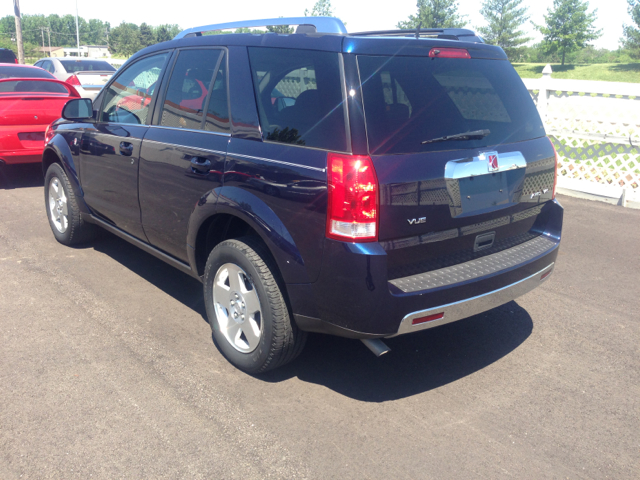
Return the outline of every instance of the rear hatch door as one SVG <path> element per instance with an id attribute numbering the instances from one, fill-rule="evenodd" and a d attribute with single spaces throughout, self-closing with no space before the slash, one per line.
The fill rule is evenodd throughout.
<path id="1" fill-rule="evenodd" d="M 555 170 L 555 155 L 531 98 L 516 72 L 506 59 L 429 57 L 433 47 L 429 45 L 421 56 L 358 55 L 369 148 L 380 186 L 380 216 L 379 239 L 389 255 L 389 278 L 394 279 L 450 266 L 509 248 L 539 235 L 544 203 L 552 199 Z"/>

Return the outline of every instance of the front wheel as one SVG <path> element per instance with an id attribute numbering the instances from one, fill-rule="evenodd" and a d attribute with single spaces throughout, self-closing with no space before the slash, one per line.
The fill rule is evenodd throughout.
<path id="1" fill-rule="evenodd" d="M 297 357 L 303 348 L 307 334 L 299 329 L 291 318 L 287 304 L 284 298 L 281 283 L 276 280 L 278 272 L 264 246 L 251 237 L 224 241 L 214 248 L 209 256 L 205 269 L 204 282 L 205 305 L 215 344 L 228 361 L 241 370 L 251 374 L 264 372 L 285 364 Z"/>
<path id="2" fill-rule="evenodd" d="M 94 237 L 96 229 L 95 225 L 89 224 L 82 220 L 77 200 L 64 169 L 57 163 L 53 163 L 47 170 L 45 177 L 45 202 L 49 223 L 56 240 L 65 245 L 72 245 L 88 241 Z"/>

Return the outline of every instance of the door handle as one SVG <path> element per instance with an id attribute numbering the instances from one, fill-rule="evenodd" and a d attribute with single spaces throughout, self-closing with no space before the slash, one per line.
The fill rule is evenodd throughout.
<path id="1" fill-rule="evenodd" d="M 190 162 L 192 173 L 204 174 L 208 174 L 210 170 L 211 166 L 211 162 L 205 157 L 193 156 Z"/>
<path id="2" fill-rule="evenodd" d="M 133 152 L 133 146 L 131 143 L 127 142 L 121 142 L 119 146 L 119 150 L 122 155 L 127 156 L 131 156 Z"/>

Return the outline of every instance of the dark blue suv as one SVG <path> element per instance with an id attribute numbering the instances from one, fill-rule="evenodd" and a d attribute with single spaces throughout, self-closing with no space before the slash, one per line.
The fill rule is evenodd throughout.
<path id="1" fill-rule="evenodd" d="M 202 281 L 206 308 L 216 346 L 231 363 L 249 373 L 265 372 L 294 359 L 302 349 L 309 331 L 360 339 L 378 355 L 388 350 L 381 339 L 435 327 L 491 309 L 535 288 L 551 274 L 559 248 L 563 209 L 555 199 L 556 155 L 527 90 L 500 48 L 487 45 L 471 31 L 458 29 L 348 33 L 338 19 L 305 17 L 198 27 L 183 32 L 172 41 L 148 47 L 129 59 L 94 100 L 80 99 L 67 103 L 62 118 L 48 129 L 43 160 L 46 210 L 56 240 L 68 245 L 89 240 L 98 225 Z M 295 34 L 205 34 L 219 29 L 283 24 L 299 25 Z"/>

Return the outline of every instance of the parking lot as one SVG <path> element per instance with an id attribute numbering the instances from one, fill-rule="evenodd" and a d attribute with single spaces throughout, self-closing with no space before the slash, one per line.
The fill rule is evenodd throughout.
<path id="1" fill-rule="evenodd" d="M 640 469 L 640 211 L 560 196 L 566 214 L 563 240 L 554 275 L 538 289 L 496 310 L 432 330 L 387 341 L 393 352 L 378 359 L 358 341 L 313 334 L 299 360 L 268 374 L 252 378 L 231 367 L 214 348 L 203 308 L 201 283 L 108 233 L 84 248 L 67 248 L 54 241 L 45 215 L 42 182 L 37 167 L 12 170 L 10 188 L 0 188 L 0 329 L 0 478 L 323 478 L 639 478 Z"/>

